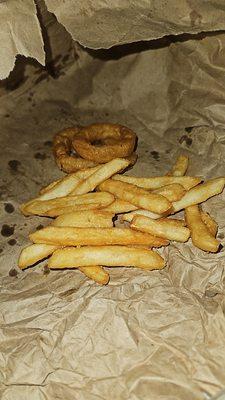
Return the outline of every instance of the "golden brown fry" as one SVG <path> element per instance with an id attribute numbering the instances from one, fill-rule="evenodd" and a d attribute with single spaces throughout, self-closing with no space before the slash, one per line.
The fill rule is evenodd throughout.
<path id="1" fill-rule="evenodd" d="M 157 189 L 153 190 L 152 193 L 156 193 L 160 194 L 165 197 L 171 202 L 180 200 L 184 195 L 186 192 L 186 191 L 183 186 L 177 183 L 172 183 L 174 184 L 167 185 Z"/>
<path id="2" fill-rule="evenodd" d="M 162 217 L 160 214 L 153 213 L 147 210 L 141 209 L 139 209 L 137 210 L 123 214 L 122 219 L 124 221 L 130 222 L 132 221 L 134 216 L 137 215 L 143 215 L 150 218 L 154 219 L 158 219 Z"/>
<path id="3" fill-rule="evenodd" d="M 61 247 L 61 246 L 45 244 L 33 244 L 23 249 L 21 253 L 19 258 L 18 265 L 21 269 L 24 269 L 38 262 L 52 254 L 55 250 Z"/>
<path id="4" fill-rule="evenodd" d="M 144 216 L 136 215 L 132 220 L 131 225 L 130 225 L 132 229 L 139 230 L 143 232 L 149 233 L 156 236 L 170 240 L 181 242 L 185 242 L 189 239 L 190 235 L 189 229 L 180 224 L 177 220 L 167 219 L 168 218 L 162 219 L 154 220 Z"/>
<path id="5" fill-rule="evenodd" d="M 188 156 L 182 155 L 177 158 L 176 162 L 172 168 L 167 174 L 167 176 L 184 176 L 186 172 L 188 167 L 188 163 L 189 161 Z"/>
<path id="6" fill-rule="evenodd" d="M 218 229 L 218 226 L 216 222 L 208 213 L 201 210 L 200 213 L 202 221 L 204 222 L 211 234 L 215 237 L 216 237 Z"/>
<path id="7" fill-rule="evenodd" d="M 72 173 L 74 174 L 69 174 L 66 176 L 47 191 L 45 191 L 45 193 L 38 197 L 38 200 L 49 200 L 61 197 L 64 197 L 71 193 L 80 182 L 81 181 L 76 175 L 76 173 Z"/>
<path id="8" fill-rule="evenodd" d="M 112 203 L 115 197 L 111 194 L 106 192 L 102 192 L 100 193 L 90 193 L 82 195 L 70 196 L 62 197 L 54 199 L 47 200 L 43 200 L 35 199 L 32 201 L 27 203 L 21 207 L 21 212 L 28 214 L 32 214 L 46 216 L 51 216 L 51 211 L 55 209 L 59 209 L 67 207 L 72 207 L 76 208 L 80 210 L 103 207 L 108 205 Z M 54 216 L 60 214 L 54 214 Z"/>
<path id="9" fill-rule="evenodd" d="M 51 225 L 55 226 L 72 227 L 85 227 L 107 228 L 113 227 L 112 217 L 114 217 L 114 213 L 107 212 L 98 210 L 85 210 L 83 211 L 77 211 L 59 216 L 53 221 Z"/>
<path id="10" fill-rule="evenodd" d="M 48 226 L 33 233 L 28 237 L 35 243 L 42 243 L 66 246 L 102 245 L 123 245 L 136 244 L 147 245 L 153 247 L 160 247 L 168 244 L 168 241 L 151 235 L 133 231 L 132 229 L 114 228 L 85 228 L 63 227 Z"/>
<path id="11" fill-rule="evenodd" d="M 98 185 L 106 180 L 116 173 L 128 167 L 129 163 L 129 161 L 120 158 L 116 158 L 102 165 L 98 170 L 88 177 L 80 182 L 76 187 L 72 190 L 71 195 L 80 194 L 84 194 L 93 191 Z"/>
<path id="12" fill-rule="evenodd" d="M 220 244 L 220 242 L 211 234 L 206 225 L 202 220 L 200 211 L 198 206 L 196 205 L 192 205 L 194 206 L 190 206 L 185 209 L 185 218 L 188 226 L 191 232 L 191 236 L 193 244 L 197 247 L 205 251 L 212 252 L 217 252 Z"/>
<path id="13" fill-rule="evenodd" d="M 86 266 L 82 267 L 79 267 L 79 270 L 86 275 L 86 276 L 99 284 L 104 285 L 108 284 L 110 278 L 108 273 L 104 269 L 103 267 L 99 266 L 94 266 L 88 267 L 90 266 Z"/>
<path id="14" fill-rule="evenodd" d="M 119 198 L 123 200 L 127 201 L 133 204 L 139 208 L 143 208 L 156 213 L 162 214 L 166 212 L 171 208 L 171 204 L 166 198 L 161 195 L 149 192 L 143 189 L 139 188 L 134 185 L 124 182 L 116 181 L 110 179 L 99 185 L 99 190 L 107 191 L 113 194 Z"/>
<path id="15" fill-rule="evenodd" d="M 88 179 L 88 177 L 96 172 L 102 166 L 96 166 L 98 167 L 89 168 L 84 170 L 80 170 L 73 173 L 69 174 L 58 180 L 51 183 L 40 191 L 41 195 L 38 199 L 41 200 L 45 200 L 52 199 L 58 197 L 64 197 L 72 192 L 84 179 Z"/>
<path id="16" fill-rule="evenodd" d="M 77 268 L 88 265 L 89 266 L 96 265 L 96 263 L 100 265 L 112 267 L 136 267 L 148 270 L 161 269 L 165 267 L 165 262 L 159 254 L 151 250 L 139 248 L 122 246 L 85 246 L 87 247 L 75 248 L 65 248 L 61 250 L 57 250 L 52 256 L 49 261 L 49 268 L 54 269 L 61 268 L 59 269 L 68 268 Z"/>
<path id="17" fill-rule="evenodd" d="M 195 205 L 201 203 L 205 201 L 211 197 L 220 193 L 223 191 L 225 184 L 225 178 L 217 178 L 208 181 L 194 188 L 193 188 L 184 195 L 179 201 L 173 202 L 173 208 L 174 212 L 180 211 L 181 210 L 192 205 Z"/>
<path id="18" fill-rule="evenodd" d="M 47 192 L 52 189 L 55 185 L 59 183 L 62 179 L 61 178 L 57 180 L 56 180 L 45 186 L 40 189 L 39 194 L 41 195 Z"/>
<path id="19" fill-rule="evenodd" d="M 198 177 L 182 176 L 184 177 L 162 176 L 148 178 L 144 178 L 125 175 L 113 175 L 112 179 L 132 184 L 145 189 L 149 190 L 153 190 L 163 186 L 175 183 L 177 183 L 183 186 L 185 190 L 188 190 L 193 187 L 199 184 L 202 180 L 202 178 Z"/>
<path id="20" fill-rule="evenodd" d="M 115 214 L 119 214 L 135 210 L 137 210 L 138 207 L 134 206 L 134 205 L 126 201 L 119 199 L 115 199 L 109 206 L 102 208 L 102 211 L 112 212 Z"/>

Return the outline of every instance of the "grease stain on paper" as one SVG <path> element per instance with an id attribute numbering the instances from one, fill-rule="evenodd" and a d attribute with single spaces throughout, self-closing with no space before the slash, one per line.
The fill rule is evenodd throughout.
<path id="1" fill-rule="evenodd" d="M 5 203 L 4 207 L 6 212 L 10 214 L 14 212 L 15 210 L 14 206 L 10 203 Z"/>
<path id="2" fill-rule="evenodd" d="M 12 236 L 14 232 L 14 227 L 12 226 L 6 225 L 8 224 L 4 224 L 2 225 L 1 234 L 2 236 L 7 237 Z"/>
<path id="3" fill-rule="evenodd" d="M 19 168 L 21 164 L 20 161 L 16 160 L 10 160 L 8 163 L 8 165 L 11 171 L 16 173 L 18 172 L 18 168 Z"/>

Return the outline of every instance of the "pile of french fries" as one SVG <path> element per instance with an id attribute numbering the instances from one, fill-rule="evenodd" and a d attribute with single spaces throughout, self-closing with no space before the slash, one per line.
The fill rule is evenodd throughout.
<path id="1" fill-rule="evenodd" d="M 24 215 L 36 215 L 54 218 L 48 226 L 33 233 L 29 237 L 33 244 L 23 249 L 19 258 L 19 268 L 24 269 L 50 256 L 47 265 L 51 269 L 77 268 L 86 276 L 100 284 L 107 284 L 109 280 L 109 273 L 103 267 L 136 267 L 148 270 L 165 268 L 166 262 L 154 249 L 169 245 L 170 241 L 185 242 L 191 237 L 193 245 L 207 252 L 217 252 L 221 243 L 216 239 L 217 229 L 217 224 L 210 215 L 202 210 L 200 204 L 223 191 L 225 184 L 225 178 L 216 178 L 203 183 L 200 177 L 185 176 L 188 166 L 188 157 L 180 156 L 171 170 L 164 176 L 143 178 L 120 174 L 129 166 L 129 161 L 119 158 L 102 165 L 72 173 L 42 189 L 38 197 L 22 205 L 21 210 Z M 185 219 L 172 217 L 184 209 Z M 120 222 L 119 228 L 115 220 Z"/>

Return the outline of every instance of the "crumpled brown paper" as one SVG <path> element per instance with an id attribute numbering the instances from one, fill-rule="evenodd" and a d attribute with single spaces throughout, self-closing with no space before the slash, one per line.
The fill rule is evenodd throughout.
<path id="1" fill-rule="evenodd" d="M 74 39 L 86 47 L 97 49 L 100 48 L 108 48 L 116 45 L 144 40 L 156 39 L 168 35 L 177 35 L 183 33 L 197 33 L 203 31 L 214 31 L 224 29 L 225 5 L 223 0 L 216 1 L 186 0 L 173 1 L 157 0 L 144 0 L 140 1 L 130 0 L 115 1 L 107 0 L 79 0 L 75 2 L 71 0 L 63 2 L 60 0 L 45 0 L 47 6 L 50 12 L 55 14 L 59 22 L 63 24 Z"/>
<path id="2" fill-rule="evenodd" d="M 55 79 L 50 76 L 29 87 L 28 82 L 0 98 L 1 147 L 0 168 L 1 229 L 0 260 L 0 311 L 0 397 L 4 400 L 40 400 L 64 399 L 94 400 L 99 399 L 128 400 L 207 400 L 224 390 L 225 382 L 224 360 L 225 304 L 224 248 L 217 254 L 207 254 L 193 247 L 191 243 L 181 244 L 174 243 L 161 251 L 167 262 L 165 270 L 148 272 L 137 269 L 110 269 L 111 282 L 107 287 L 101 287 L 87 279 L 77 270 L 45 272 L 44 263 L 22 272 L 16 267 L 20 250 L 29 243 L 27 235 L 41 226 L 49 224 L 49 219 L 22 216 L 18 209 L 20 203 L 37 195 L 40 187 L 63 175 L 57 168 L 52 157 L 51 142 L 54 133 L 64 127 L 100 121 L 118 122 L 129 126 L 137 132 L 139 139 L 139 159 L 132 171 L 136 176 L 166 174 L 178 154 L 184 153 L 190 156 L 190 174 L 202 175 L 207 178 L 224 175 L 225 138 L 224 109 L 224 33 L 213 36 L 169 44 L 168 40 L 151 44 L 123 46 L 115 50 L 92 52 L 77 48 L 77 60 Z M 204 207 L 219 223 L 219 237 L 225 245 L 225 193 L 207 202 Z"/>
<path id="3" fill-rule="evenodd" d="M 0 79 L 6 78 L 12 70 L 14 66 L 17 54 L 23 55 L 27 57 L 31 57 L 37 59 L 43 66 L 45 63 L 45 54 L 43 46 L 43 42 L 39 22 L 36 13 L 36 8 L 33 0 L 8 0 L 0 3 L 0 40 L 1 44 L 0 49 Z"/>

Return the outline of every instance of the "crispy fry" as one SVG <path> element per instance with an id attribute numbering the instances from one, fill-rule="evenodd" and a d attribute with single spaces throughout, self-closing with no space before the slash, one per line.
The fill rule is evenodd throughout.
<path id="1" fill-rule="evenodd" d="M 204 222 L 211 234 L 215 237 L 216 237 L 218 229 L 218 226 L 216 222 L 208 213 L 201 210 L 200 213 L 202 221 Z"/>
<path id="2" fill-rule="evenodd" d="M 76 187 L 72 190 L 71 195 L 80 194 L 84 194 L 94 190 L 98 185 L 106 180 L 116 173 L 120 171 L 125 169 L 129 165 L 129 161 L 128 161 L 124 159 L 116 158 L 101 166 L 98 170 L 88 177 L 80 182 Z"/>
<path id="3" fill-rule="evenodd" d="M 60 177 L 60 179 L 53 181 L 47 185 L 43 187 L 39 190 L 39 194 L 41 195 L 47 192 L 52 189 L 55 185 L 59 183 L 62 179 Z"/>
<path id="4" fill-rule="evenodd" d="M 152 190 L 156 189 L 163 186 L 175 183 L 177 183 L 183 186 L 185 190 L 188 190 L 197 185 L 202 181 L 202 178 L 198 177 L 182 176 L 184 177 L 162 176 L 146 178 L 135 177 L 126 175 L 113 175 L 112 179 L 132 184 L 145 189 Z"/>
<path id="5" fill-rule="evenodd" d="M 161 195 L 153 193 L 149 193 L 149 192 L 143 189 L 139 188 L 134 185 L 124 182 L 116 181 L 110 179 L 99 185 L 99 190 L 107 191 L 113 194 L 119 198 L 123 200 L 127 201 L 133 204 L 139 208 L 143 208 L 156 213 L 162 214 L 166 212 L 171 208 L 171 204 L 166 198 Z"/>
<path id="6" fill-rule="evenodd" d="M 113 227 L 112 219 L 115 213 L 111 213 L 98 210 L 86 210 L 84 211 L 77 211 L 70 213 L 61 215 L 54 220 L 53 219 L 52 226 L 73 227 L 86 227 L 107 228 Z"/>
<path id="7" fill-rule="evenodd" d="M 130 267 L 136 267 L 148 270 L 161 269 L 165 267 L 165 262 L 159 254 L 153 251 L 140 248 L 119 246 L 86 246 L 88 247 L 74 248 L 66 248 L 58 250 L 53 254 L 49 261 L 49 268 L 54 269 L 61 268 L 59 269 L 68 268 L 77 268 L 88 265 L 89 266 L 96 265 L 96 263 L 100 265 L 112 267 L 123 267 L 121 266 Z"/>
<path id="8" fill-rule="evenodd" d="M 109 206 L 102 208 L 102 211 L 112 212 L 116 214 L 119 214 L 135 210 L 137 210 L 138 207 L 126 201 L 119 199 L 115 199 Z"/>
<path id="9" fill-rule="evenodd" d="M 47 191 L 45 193 L 38 197 L 38 200 L 49 200 L 57 198 L 64 197 L 71 193 L 74 189 L 80 183 L 80 179 L 76 176 L 76 173 L 71 173 L 66 176 Z"/>
<path id="10" fill-rule="evenodd" d="M 195 205 L 201 203 L 205 201 L 211 197 L 220 193 L 223 191 L 225 184 L 225 178 L 218 178 L 207 181 L 207 182 L 196 187 L 187 192 L 179 201 L 173 202 L 173 208 L 174 212 L 176 212 L 192 205 Z"/>
<path id="11" fill-rule="evenodd" d="M 98 170 L 98 169 L 102 167 L 97 166 L 97 167 L 90 168 L 85 170 L 81 170 L 67 175 L 61 179 L 52 183 L 46 188 L 44 188 L 44 193 L 37 199 L 42 200 L 46 200 L 53 199 L 59 197 L 64 197 L 68 195 L 69 194 L 84 194 L 82 193 L 76 193 L 76 189 L 83 181 L 84 180 L 88 180 L 88 179 L 91 175 L 96 174 Z"/>
<path id="12" fill-rule="evenodd" d="M 160 188 L 153 190 L 152 193 L 155 193 L 160 194 L 165 197 L 171 202 L 180 200 L 184 195 L 186 192 L 186 191 L 183 186 L 177 183 L 173 183 L 173 184 L 166 185 Z"/>
<path id="13" fill-rule="evenodd" d="M 101 166 L 97 166 L 95 167 L 89 168 L 76 171 L 77 172 L 72 173 L 73 176 L 76 176 L 79 180 L 80 181 L 86 178 L 98 170 Z M 59 179 L 52 182 L 46 186 L 40 189 L 39 194 L 41 195 L 48 192 L 50 190 L 57 184 L 63 181 L 68 175 L 66 175 Z"/>
<path id="14" fill-rule="evenodd" d="M 82 210 L 103 207 L 108 205 L 112 203 L 115 197 L 111 194 L 106 192 L 99 193 L 90 193 L 82 195 L 70 196 L 62 197 L 54 199 L 40 201 L 40 200 L 36 199 L 21 206 L 21 212 L 28 214 L 32 214 L 46 216 L 52 216 L 51 211 L 51 210 L 64 208 L 67 207 L 73 207 Z M 54 216 L 60 214 L 54 214 Z"/>
<path id="15" fill-rule="evenodd" d="M 217 252 L 218 248 L 219 248 L 220 242 L 211 234 L 206 225 L 202 220 L 200 211 L 198 206 L 197 205 L 193 205 L 188 207 L 185 209 L 185 218 L 188 226 L 191 232 L 191 238 L 194 245 L 199 248 L 205 251 L 212 252 Z"/>
<path id="16" fill-rule="evenodd" d="M 160 214 L 153 213 L 147 210 L 141 209 L 140 209 L 127 213 L 123 214 L 122 219 L 124 221 L 131 222 L 134 216 L 137 215 L 143 215 L 150 218 L 154 219 L 158 219 L 162 217 Z"/>
<path id="17" fill-rule="evenodd" d="M 132 220 L 131 224 L 131 228 L 137 230 L 155 235 L 159 237 L 180 242 L 185 242 L 189 239 L 190 235 L 189 229 L 180 224 L 181 223 L 174 219 L 162 219 L 154 220 L 147 217 L 146 216 L 136 215 Z"/>
<path id="18" fill-rule="evenodd" d="M 24 269 L 38 262 L 52 254 L 55 250 L 61 247 L 61 246 L 45 244 L 33 244 L 23 249 L 21 253 L 19 258 L 18 265 L 21 269 Z"/>
<path id="19" fill-rule="evenodd" d="M 186 172 L 188 167 L 188 163 L 189 161 L 188 156 L 182 155 L 177 158 L 176 162 L 172 168 L 167 174 L 167 176 L 184 176 Z"/>
<path id="20" fill-rule="evenodd" d="M 79 270 L 86 275 L 86 276 L 99 284 L 104 285 L 108 284 L 110 278 L 108 273 L 104 269 L 103 267 L 99 266 L 94 266 L 88 267 L 90 266 L 83 266 L 85 267 L 80 267 Z"/>
<path id="21" fill-rule="evenodd" d="M 66 246 L 100 245 L 119 245 L 140 244 L 147 245 L 151 247 L 160 247 L 168 244 L 168 241 L 151 235 L 133 231 L 132 229 L 114 228 L 85 228 L 63 227 L 48 226 L 33 233 L 28 237 L 35 243 L 42 243 Z"/>

